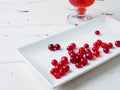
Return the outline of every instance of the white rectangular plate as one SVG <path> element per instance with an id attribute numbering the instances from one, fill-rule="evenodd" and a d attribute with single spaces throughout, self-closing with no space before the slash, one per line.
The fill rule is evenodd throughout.
<path id="1" fill-rule="evenodd" d="M 44 80 L 53 88 L 54 88 L 63 84 L 71 80 L 76 77 L 77 77 L 86 72 L 109 60 L 112 60 L 112 58 L 120 54 L 120 48 L 116 48 L 111 49 L 109 54 L 104 54 L 101 50 L 101 57 L 97 58 L 93 61 L 89 61 L 89 64 L 86 66 L 80 69 L 74 68 L 76 67 L 72 64 L 68 64 L 70 65 L 70 72 L 65 76 L 60 79 L 55 79 L 49 72 L 52 67 L 51 63 L 50 63 L 52 59 L 55 59 L 60 60 L 61 57 L 65 55 L 68 56 L 66 49 L 66 48 L 70 43 L 75 42 L 77 45 L 77 47 L 83 46 L 84 43 L 89 43 L 91 47 L 93 43 L 94 42 L 98 39 L 100 39 L 106 42 L 112 42 L 114 45 L 114 43 L 116 40 L 120 40 L 120 22 L 117 21 L 109 17 L 107 17 L 101 16 L 101 17 L 94 19 L 88 22 L 87 23 L 72 29 L 66 31 L 48 38 L 33 43 L 29 45 L 27 45 L 18 49 L 22 56 L 23 55 L 25 60 L 40 77 Z M 53 52 L 48 50 L 48 45 L 52 43 L 52 44 L 59 43 L 61 46 L 62 50 L 56 51 Z M 96 29 L 100 30 L 101 34 L 101 35 L 98 36 L 94 34 L 94 33 Z"/>

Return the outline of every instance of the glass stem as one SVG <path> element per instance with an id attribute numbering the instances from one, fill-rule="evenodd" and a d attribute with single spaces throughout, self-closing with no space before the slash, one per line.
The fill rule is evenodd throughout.
<path id="1" fill-rule="evenodd" d="M 81 8 L 79 7 L 76 9 L 78 17 L 77 15 L 77 17 L 80 19 L 84 19 L 86 16 L 86 8 Z"/>

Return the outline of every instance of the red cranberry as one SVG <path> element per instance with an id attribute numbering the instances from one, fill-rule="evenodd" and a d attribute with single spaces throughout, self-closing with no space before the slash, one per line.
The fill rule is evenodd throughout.
<path id="1" fill-rule="evenodd" d="M 61 77 L 60 73 L 56 72 L 55 74 L 54 72 L 54 76 L 56 79 L 60 79 Z"/>
<path id="2" fill-rule="evenodd" d="M 96 52 L 94 51 L 99 51 L 99 48 L 95 46 L 92 47 L 92 51 Z"/>
<path id="3" fill-rule="evenodd" d="M 65 62 L 61 61 L 60 61 L 58 65 L 60 67 L 61 67 L 66 64 Z"/>
<path id="4" fill-rule="evenodd" d="M 73 48 L 71 49 L 75 49 L 76 48 L 76 44 L 75 43 L 71 43 L 70 46 Z"/>
<path id="5" fill-rule="evenodd" d="M 87 44 L 84 44 L 84 48 L 89 48 L 89 44 L 85 43 Z"/>
<path id="6" fill-rule="evenodd" d="M 81 59 L 83 57 L 84 53 L 80 52 L 77 52 L 77 54 Z"/>
<path id="7" fill-rule="evenodd" d="M 61 61 L 65 64 L 69 63 L 68 62 L 68 58 L 66 56 L 62 56 L 64 57 L 61 57 Z"/>
<path id="8" fill-rule="evenodd" d="M 81 62 L 77 62 L 79 63 L 75 63 L 75 66 L 78 68 L 82 68 L 83 66 Z"/>
<path id="9" fill-rule="evenodd" d="M 93 45 L 95 47 L 99 47 L 99 44 L 96 42 L 94 42 Z"/>
<path id="10" fill-rule="evenodd" d="M 96 30 L 95 33 L 96 35 L 100 35 L 100 31 L 98 30 Z"/>
<path id="11" fill-rule="evenodd" d="M 70 62 L 74 64 L 75 62 L 76 64 L 76 59 L 74 58 L 70 58 Z"/>
<path id="12" fill-rule="evenodd" d="M 84 47 L 80 47 L 79 49 L 79 53 L 80 52 L 84 54 L 85 52 L 85 48 Z"/>
<path id="13" fill-rule="evenodd" d="M 55 66 L 58 64 L 57 60 L 55 59 L 54 58 L 51 62 L 52 65 Z"/>
<path id="14" fill-rule="evenodd" d="M 69 71 L 70 67 L 68 65 L 64 65 L 63 67 L 62 65 L 62 69 L 64 69 L 67 73 Z"/>
<path id="15" fill-rule="evenodd" d="M 55 65 L 56 72 L 58 72 L 61 68 L 60 64 L 59 66 L 58 64 L 56 67 Z"/>
<path id="16" fill-rule="evenodd" d="M 116 41 L 115 42 L 116 47 L 120 47 L 120 40 L 118 40 Z"/>
<path id="17" fill-rule="evenodd" d="M 76 53 L 73 51 L 69 53 L 70 57 L 75 58 L 76 57 Z"/>
<path id="18" fill-rule="evenodd" d="M 101 45 L 102 48 L 108 48 L 108 47 L 107 43 L 103 42 Z"/>
<path id="19" fill-rule="evenodd" d="M 81 62 L 84 66 L 88 64 L 88 60 L 85 58 L 81 58 L 80 62 L 81 60 Z"/>
<path id="20" fill-rule="evenodd" d="M 54 45 L 53 44 L 49 44 L 48 47 L 49 50 L 54 51 Z"/>
<path id="21" fill-rule="evenodd" d="M 93 53 L 95 57 L 99 57 L 100 56 L 100 52 L 98 51 L 96 51 Z"/>
<path id="22" fill-rule="evenodd" d="M 52 75 L 56 72 L 56 68 L 52 68 L 50 71 L 50 72 Z"/>
<path id="23" fill-rule="evenodd" d="M 93 60 L 94 58 L 93 54 L 91 53 L 93 52 L 88 52 L 86 53 L 85 54 L 86 58 L 90 60 Z"/>
<path id="24" fill-rule="evenodd" d="M 95 42 L 100 46 L 101 46 L 102 42 L 103 41 L 99 39 Z"/>
<path id="25" fill-rule="evenodd" d="M 107 54 L 108 52 L 109 54 L 109 48 L 103 48 L 103 52 Z"/>
<path id="26" fill-rule="evenodd" d="M 72 46 L 68 45 L 70 46 L 67 46 L 67 50 L 69 51 L 73 50 Z"/>
<path id="27" fill-rule="evenodd" d="M 62 68 L 62 70 L 61 68 L 59 72 L 62 76 L 66 74 L 66 70 Z"/>
<path id="28" fill-rule="evenodd" d="M 109 44 L 108 42 L 108 47 L 111 48 L 113 48 L 113 44 L 110 42 Z"/>
<path id="29" fill-rule="evenodd" d="M 54 47 L 55 50 L 60 50 L 61 47 L 60 44 L 55 44 Z"/>

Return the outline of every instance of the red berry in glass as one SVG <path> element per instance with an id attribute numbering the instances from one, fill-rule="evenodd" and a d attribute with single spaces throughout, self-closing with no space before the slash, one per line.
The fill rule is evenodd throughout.
<path id="1" fill-rule="evenodd" d="M 118 41 L 115 41 L 115 45 L 116 47 L 120 47 L 120 40 L 116 40 Z"/>
<path id="2" fill-rule="evenodd" d="M 91 6 L 94 2 L 96 0 L 69 0 L 70 3 L 77 8 L 78 15 L 79 14 L 80 14 L 84 15 L 86 12 L 86 7 L 87 7 Z"/>

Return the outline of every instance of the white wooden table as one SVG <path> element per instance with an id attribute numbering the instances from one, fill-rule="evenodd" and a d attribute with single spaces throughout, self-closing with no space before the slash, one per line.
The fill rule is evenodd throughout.
<path id="1" fill-rule="evenodd" d="M 38 40 L 48 37 L 57 33 L 59 33 L 68 29 L 75 27 L 75 26 L 69 24 L 66 19 L 67 15 L 71 13 L 73 8 L 68 2 L 68 0 L 0 0 L 0 90 L 52 90 L 46 83 L 31 70 L 24 61 L 19 55 L 16 51 L 16 48 L 20 47 Z M 120 84 L 119 86 L 120 78 L 120 55 L 119 55 L 110 61 L 79 77 L 69 82 L 62 86 L 55 89 L 56 90 L 120 90 Z M 95 4 L 93 6 L 88 9 L 89 14 L 90 14 L 95 17 L 97 17 L 101 15 L 108 15 L 120 21 L 120 0 L 96 0 Z"/>

